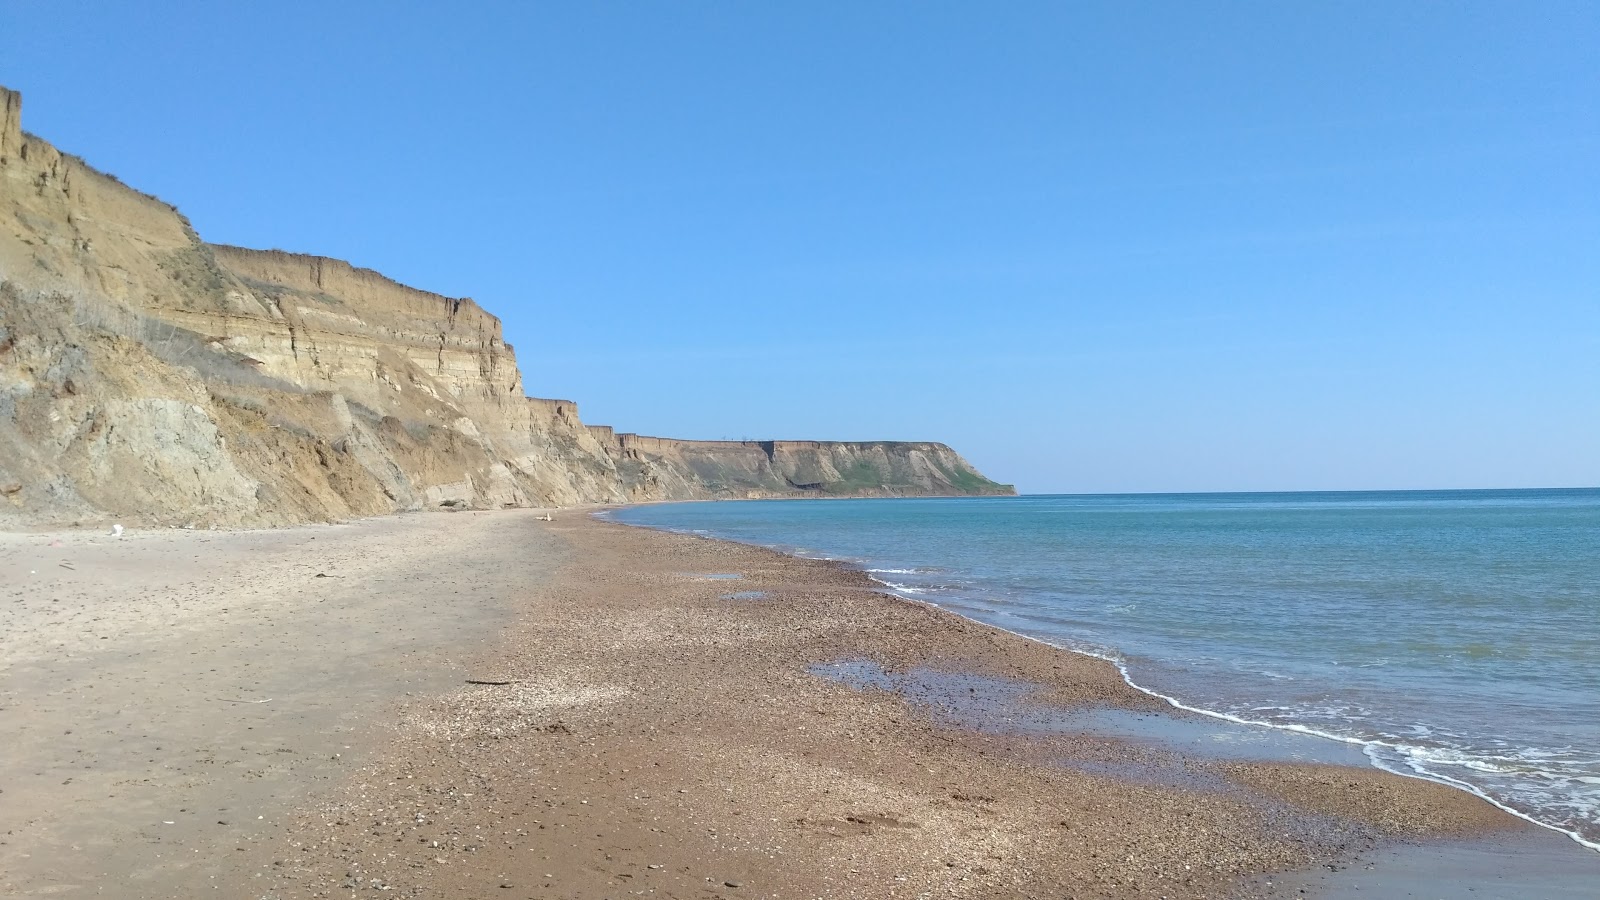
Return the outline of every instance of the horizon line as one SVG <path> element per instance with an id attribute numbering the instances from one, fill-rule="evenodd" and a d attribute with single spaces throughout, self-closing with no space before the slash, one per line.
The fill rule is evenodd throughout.
<path id="1" fill-rule="evenodd" d="M 1219 490 L 1186 491 L 1182 490 L 1114 491 L 1073 492 L 1051 491 L 1041 491 L 1017 492 L 1017 497 L 1040 496 L 1088 497 L 1135 496 L 1207 496 L 1230 495 L 1305 494 L 1431 493 L 1458 492 L 1529 492 L 1552 491 L 1600 491 L 1600 485 L 1577 486 L 1437 488 L 1357 488 L 1333 489 Z"/>

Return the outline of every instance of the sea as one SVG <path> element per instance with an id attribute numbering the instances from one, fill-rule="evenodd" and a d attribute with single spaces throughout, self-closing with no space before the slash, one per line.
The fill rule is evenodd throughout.
<path id="1" fill-rule="evenodd" d="M 1116 664 L 1131 684 L 1187 710 L 1263 727 L 1289 730 L 1358 745 L 1378 768 L 1455 785 L 1600 851 L 1600 489 L 1372 492 L 1091 495 L 1036 495 L 996 498 L 745 501 L 645 505 L 613 511 L 608 516 L 623 523 L 723 538 L 857 564 L 894 593 Z"/>

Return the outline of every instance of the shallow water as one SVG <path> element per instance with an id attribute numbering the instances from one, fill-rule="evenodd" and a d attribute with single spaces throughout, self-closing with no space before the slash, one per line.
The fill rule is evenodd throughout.
<path id="1" fill-rule="evenodd" d="M 1030 734 L 1080 734 L 1134 740 L 1209 759 L 1360 765 L 1365 761 L 1361 751 L 1351 745 L 1281 729 L 1240 724 L 1176 711 L 1166 714 L 1105 707 L 1063 709 L 1029 702 L 1039 686 L 1007 678 L 915 668 L 905 673 L 890 672 L 868 659 L 849 659 L 811 666 L 812 673 L 859 690 L 873 688 L 897 692 L 943 721 L 981 731 Z"/>
<path id="2" fill-rule="evenodd" d="M 1135 684 L 1195 710 L 1353 743 L 1380 767 L 1457 784 L 1600 849 L 1600 490 L 1070 496 L 806 502 L 772 501 L 655 505 L 617 511 L 618 521 L 711 535 L 856 562 L 893 590 L 1051 643 L 1113 659 Z"/>

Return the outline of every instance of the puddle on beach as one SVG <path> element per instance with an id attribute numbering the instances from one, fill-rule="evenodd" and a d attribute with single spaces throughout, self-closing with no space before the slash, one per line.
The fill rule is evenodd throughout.
<path id="1" fill-rule="evenodd" d="M 1012 679 L 916 668 L 904 673 L 891 673 L 869 660 L 844 660 L 810 667 L 811 673 L 860 690 L 875 688 L 897 692 L 944 722 L 989 733 L 1087 735 L 1135 741 L 1207 759 L 1324 763 L 1364 767 L 1371 765 L 1358 746 L 1271 728 L 1244 725 L 1175 710 L 1170 714 L 1101 707 L 1063 709 L 1030 702 L 1028 697 L 1040 689 L 1037 685 Z"/>
<path id="2" fill-rule="evenodd" d="M 722 595 L 722 599 L 726 600 L 741 601 L 759 600 L 764 599 L 767 595 L 767 591 L 755 590 L 730 593 Z"/>
<path id="3" fill-rule="evenodd" d="M 1214 759 L 1286 762 L 1308 762 L 1364 767 L 1372 765 L 1358 745 L 1266 727 L 1244 725 L 1197 714 L 1178 714 L 1152 713 L 1113 708 L 1095 708 L 1071 712 L 1063 718 L 1072 730 L 1089 734 L 1146 740 Z"/>

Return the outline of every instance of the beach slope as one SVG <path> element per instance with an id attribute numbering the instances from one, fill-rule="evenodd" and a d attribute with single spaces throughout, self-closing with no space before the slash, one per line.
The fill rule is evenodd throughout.
<path id="1" fill-rule="evenodd" d="M 1093 708 L 1160 720 L 1163 704 L 1126 686 L 1111 666 L 890 596 L 853 569 L 723 542 L 633 529 L 576 515 L 510 511 L 402 517 L 272 532 L 7 535 L 5 718 L 14 748 L 0 765 L 5 795 L 0 885 L 9 894 L 172 896 L 346 897 L 352 888 L 428 897 L 1089 897 L 1190 897 L 1280 893 L 1271 873 L 1346 864 L 1361 852 L 1405 842 L 1522 839 L 1530 827 L 1469 795 L 1437 785 L 1315 759 L 1205 757 L 1162 742 L 1059 728 L 1062 714 Z"/>

